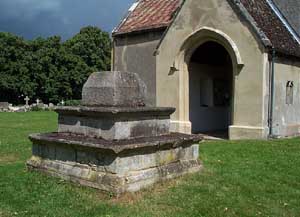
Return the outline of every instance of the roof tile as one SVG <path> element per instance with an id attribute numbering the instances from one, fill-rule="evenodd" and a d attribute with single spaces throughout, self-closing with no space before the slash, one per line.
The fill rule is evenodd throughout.
<path id="1" fill-rule="evenodd" d="M 269 39 L 274 47 L 278 52 L 294 56 L 300 57 L 300 46 L 296 40 L 284 24 L 269 5 L 266 0 L 240 0 L 249 13 L 253 18 L 257 24 L 257 25 L 265 34 Z"/>
<path id="2" fill-rule="evenodd" d="M 179 7 L 181 0 L 139 0 L 137 5 L 133 11 L 129 13 L 127 17 L 113 33 L 115 35 L 156 29 L 168 27 L 172 21 L 174 14 Z M 270 6 L 266 0 L 240 0 L 250 15 L 252 16 L 256 23 L 258 28 L 261 29 L 271 42 L 274 48 L 280 53 L 293 56 L 300 57 L 300 46 L 291 33 Z"/>
<path id="3" fill-rule="evenodd" d="M 116 30 L 113 34 L 120 34 L 139 31 L 150 29 L 154 29 L 166 27 L 169 25 L 172 20 L 174 14 L 179 6 L 179 0 L 140 0 L 137 6 L 132 12 L 131 11 L 127 17 Z"/>

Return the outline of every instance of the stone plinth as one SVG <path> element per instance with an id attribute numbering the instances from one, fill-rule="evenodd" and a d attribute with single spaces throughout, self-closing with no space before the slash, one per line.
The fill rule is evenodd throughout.
<path id="1" fill-rule="evenodd" d="M 31 135 L 30 138 L 33 144 L 33 156 L 27 163 L 28 169 L 39 171 L 84 185 L 119 194 L 125 192 L 134 192 L 160 181 L 199 171 L 201 167 L 198 157 L 200 136 L 170 133 L 170 115 L 175 112 L 175 108 L 167 108 L 147 107 L 145 103 L 146 89 L 144 82 L 140 80 L 137 74 L 125 72 L 102 72 L 92 74 L 84 86 L 82 97 L 83 106 L 73 107 L 59 107 L 54 110 L 59 114 L 58 121 L 59 126 L 57 133 Z"/>
<path id="2" fill-rule="evenodd" d="M 118 107 L 134 107 L 145 106 L 146 98 L 146 86 L 144 82 L 140 79 L 138 75 L 134 73 L 114 71 L 115 72 L 99 72 L 93 73 L 85 84 L 83 88 L 82 97 L 82 105 L 87 106 Z"/>
<path id="3" fill-rule="evenodd" d="M 132 138 L 156 136 L 169 134 L 170 130 L 170 116 L 175 110 L 172 108 L 163 108 L 131 107 L 59 107 L 55 109 L 59 116 L 59 125 L 58 132 L 63 133 L 70 133 L 110 140 L 128 139 Z"/>
<path id="4" fill-rule="evenodd" d="M 128 140 L 110 141 L 67 134 L 59 133 L 54 133 L 50 134 L 41 134 L 31 135 L 30 138 L 33 143 L 33 156 L 27 163 L 29 169 L 41 171 L 52 175 L 84 185 L 119 194 L 125 192 L 134 192 L 160 181 L 180 176 L 187 173 L 196 172 L 201 169 L 201 165 L 198 159 L 200 137 L 181 134 L 170 134 L 166 136 L 144 138 Z"/>

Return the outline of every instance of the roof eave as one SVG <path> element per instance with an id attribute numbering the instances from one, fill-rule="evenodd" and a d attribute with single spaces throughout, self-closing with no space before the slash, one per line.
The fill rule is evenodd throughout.
<path id="1" fill-rule="evenodd" d="M 296 62 L 299 62 L 300 64 L 300 56 L 293 54 L 285 52 L 287 51 L 278 50 L 280 49 L 275 49 L 275 56 L 281 58 L 288 60 L 292 60 Z"/>
<path id="2" fill-rule="evenodd" d="M 130 35 L 135 35 L 147 33 L 152 32 L 157 32 L 164 31 L 168 26 L 169 25 L 165 25 L 163 26 L 155 27 L 139 29 L 135 29 L 130 31 L 122 32 L 114 32 L 112 33 L 112 37 L 120 37 Z"/>

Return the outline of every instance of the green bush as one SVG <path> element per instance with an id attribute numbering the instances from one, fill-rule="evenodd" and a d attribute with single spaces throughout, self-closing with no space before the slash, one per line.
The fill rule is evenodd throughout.
<path id="1" fill-rule="evenodd" d="M 32 106 L 34 107 L 31 107 L 30 111 L 36 111 L 34 112 L 39 111 L 43 111 L 46 109 L 36 106 Z"/>
<path id="2" fill-rule="evenodd" d="M 68 100 L 65 102 L 65 106 L 80 106 L 81 104 L 81 100 Z"/>

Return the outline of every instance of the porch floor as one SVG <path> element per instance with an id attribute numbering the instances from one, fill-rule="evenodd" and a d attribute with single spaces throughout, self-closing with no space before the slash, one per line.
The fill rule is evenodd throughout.
<path id="1" fill-rule="evenodd" d="M 195 133 L 202 136 L 203 136 L 204 140 L 229 140 L 228 130 L 219 130 L 217 131 L 213 131 L 207 132 Z"/>

